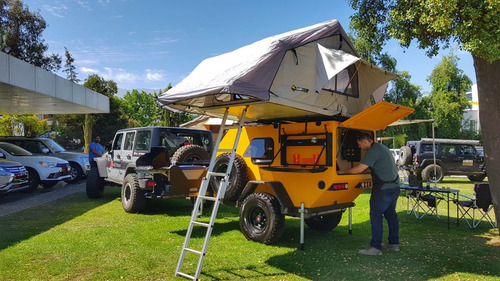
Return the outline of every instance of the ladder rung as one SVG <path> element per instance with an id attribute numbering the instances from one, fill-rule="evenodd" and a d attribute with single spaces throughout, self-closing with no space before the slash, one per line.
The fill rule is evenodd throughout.
<path id="1" fill-rule="evenodd" d="M 208 196 L 200 196 L 198 197 L 204 200 L 215 201 L 217 201 L 217 198 L 216 197 Z"/>
<path id="2" fill-rule="evenodd" d="M 201 222 L 193 221 L 192 222 L 193 224 L 201 226 L 208 227 L 206 228 L 210 227 L 210 224 Z"/>
<path id="3" fill-rule="evenodd" d="M 195 280 L 195 277 L 181 272 L 176 272 L 176 274 L 181 276 L 185 278 L 192 279 L 190 280 Z"/>
<path id="4" fill-rule="evenodd" d="M 192 249 L 188 248 L 184 248 L 184 250 L 189 252 L 197 254 L 202 255 L 202 253 L 203 252 L 199 251 Z"/>
<path id="5" fill-rule="evenodd" d="M 217 152 L 231 152 L 234 150 L 232 149 L 218 149 Z"/>
<path id="6" fill-rule="evenodd" d="M 208 172 L 207 174 L 214 176 L 225 177 L 226 175 L 226 173 L 212 172 Z"/>

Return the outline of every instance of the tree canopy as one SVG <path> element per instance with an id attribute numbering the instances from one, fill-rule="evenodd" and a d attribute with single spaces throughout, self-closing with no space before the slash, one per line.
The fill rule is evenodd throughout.
<path id="1" fill-rule="evenodd" d="M 48 45 L 43 42 L 42 33 L 47 26 L 45 21 L 38 11 L 33 13 L 30 9 L 19 0 L 0 0 L 0 51 L 6 53 L 31 64 L 49 71 L 56 71 L 60 69 L 61 63 L 61 56 L 54 54 L 46 56 L 45 53 L 48 49 Z"/>

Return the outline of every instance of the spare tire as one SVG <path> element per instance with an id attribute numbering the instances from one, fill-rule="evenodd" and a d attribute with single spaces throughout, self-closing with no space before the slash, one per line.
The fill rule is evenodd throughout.
<path id="1" fill-rule="evenodd" d="M 444 176 L 444 173 L 442 167 L 436 164 L 430 164 L 423 169 L 421 173 L 422 180 L 425 181 L 429 180 L 430 182 L 434 182 L 436 183 L 441 182 Z"/>
<path id="2" fill-rule="evenodd" d="M 412 162 L 412 152 L 410 147 L 406 146 L 402 146 L 400 149 L 400 165 L 405 166 L 410 165 Z"/>
<path id="3" fill-rule="evenodd" d="M 236 201 L 239 197 L 244 188 L 248 181 L 247 171 L 247 167 L 245 162 L 243 158 L 236 153 L 232 168 L 231 173 L 229 177 L 229 182 L 224 195 L 224 199 L 231 201 Z M 216 159 L 214 164 L 213 171 L 219 173 L 225 173 L 227 170 L 230 158 L 230 153 L 219 154 Z M 210 180 L 210 184 L 214 192 L 218 193 L 222 177 L 212 176 Z"/>
<path id="4" fill-rule="evenodd" d="M 173 164 L 174 162 L 181 163 L 191 163 L 189 164 L 198 163 L 202 163 L 210 160 L 210 156 L 207 151 L 198 145 L 187 145 L 179 148 L 175 152 L 172 156 L 171 161 Z"/>

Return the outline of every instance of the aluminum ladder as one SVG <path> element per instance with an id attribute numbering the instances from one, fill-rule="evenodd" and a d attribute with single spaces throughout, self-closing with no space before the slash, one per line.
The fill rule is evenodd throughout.
<path id="1" fill-rule="evenodd" d="M 229 108 L 226 108 L 214 149 L 206 176 L 203 178 L 193 210 L 189 225 L 176 269 L 175 276 L 181 276 L 188 279 L 195 280 L 199 280 L 199 278 L 211 234 L 213 229 L 219 206 L 224 198 L 225 193 L 229 182 L 229 176 L 231 172 L 236 153 L 236 149 L 238 144 L 248 107 L 245 107 L 240 116 L 238 125 L 232 126 L 226 126 L 226 122 L 229 111 Z M 189 248 L 189 244 L 194 226 L 206 227 L 206 232 L 203 244 L 200 250 Z M 199 256 L 197 266 L 194 275 L 186 274 L 181 271 L 187 251 L 188 252 Z M 214 165 L 218 152 L 230 152 L 230 158 L 226 172 L 214 172 Z M 238 129 L 232 149 L 221 149 L 219 148 L 223 134 L 226 129 L 234 129 Z M 214 201 L 209 223 L 201 222 L 198 219 L 201 213 L 204 200 Z M 208 189 L 211 177 L 222 177 L 218 191 L 215 197 L 205 195 Z"/>

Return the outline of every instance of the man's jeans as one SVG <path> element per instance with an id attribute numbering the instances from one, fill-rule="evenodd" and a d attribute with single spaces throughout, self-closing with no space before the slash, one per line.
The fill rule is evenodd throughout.
<path id="1" fill-rule="evenodd" d="M 370 199 L 370 216 L 372 235 L 371 246 L 382 251 L 383 222 L 383 218 L 384 216 L 388 223 L 389 235 L 388 240 L 389 244 L 399 245 L 399 226 L 397 214 L 395 209 L 398 197 L 400 192 L 399 188 L 384 190 L 374 187 Z"/>

